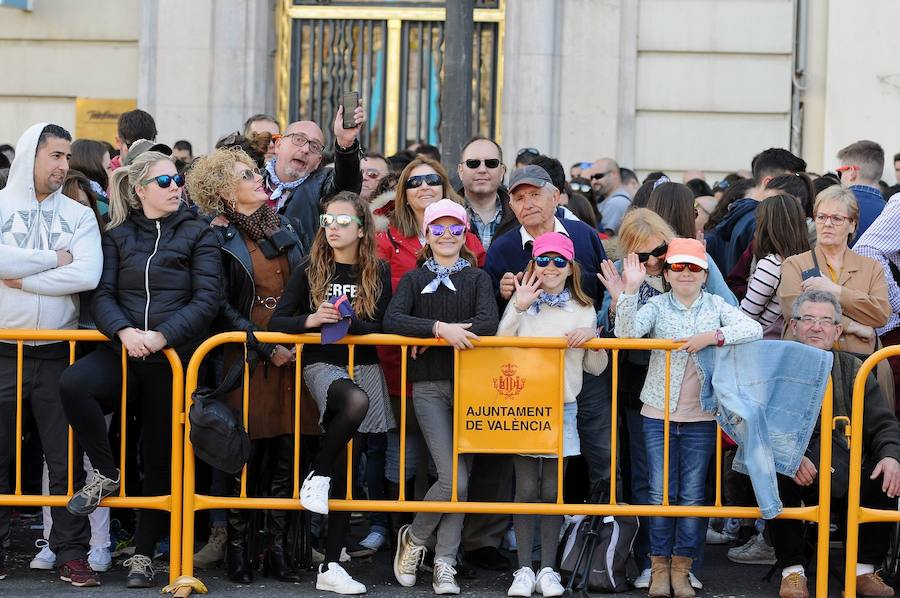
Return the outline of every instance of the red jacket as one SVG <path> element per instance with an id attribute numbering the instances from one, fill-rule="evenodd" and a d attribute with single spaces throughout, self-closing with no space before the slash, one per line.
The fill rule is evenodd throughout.
<path id="1" fill-rule="evenodd" d="M 417 267 L 417 255 L 421 247 L 417 236 L 405 237 L 394 226 L 389 226 L 387 230 L 378 233 L 376 237 L 378 257 L 386 261 L 390 267 L 392 287 L 392 292 L 396 291 L 400 279 L 409 271 Z M 392 346 L 379 346 L 377 351 L 386 378 L 391 396 L 400 396 L 401 360 L 399 348 Z M 466 246 L 476 255 L 478 267 L 483 267 L 486 253 L 477 235 L 467 231 Z"/>

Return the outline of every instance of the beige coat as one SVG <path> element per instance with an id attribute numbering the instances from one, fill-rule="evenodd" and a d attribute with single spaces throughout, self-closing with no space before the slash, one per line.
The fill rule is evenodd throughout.
<path id="1" fill-rule="evenodd" d="M 846 331 L 849 319 L 874 328 L 884 326 L 892 312 L 889 302 L 883 268 L 876 260 L 856 254 L 848 248 L 845 253 L 843 267 L 837 282 L 842 288 L 839 300 L 843 311 L 842 325 Z M 791 311 L 795 300 L 802 292 L 802 272 L 813 268 L 812 251 L 787 258 L 782 265 L 781 278 L 777 293 L 785 320 L 784 339 L 793 339 L 789 325 L 792 315 Z M 875 348 L 875 340 L 867 342 L 856 336 L 843 334 L 839 342 L 839 350 L 863 354 L 871 354 Z M 816 258 L 824 276 L 827 276 L 826 260 L 821 248 L 815 247 Z"/>

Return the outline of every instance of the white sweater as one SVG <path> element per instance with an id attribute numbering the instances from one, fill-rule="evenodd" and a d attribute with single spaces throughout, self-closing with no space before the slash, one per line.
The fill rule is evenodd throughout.
<path id="1" fill-rule="evenodd" d="M 96 288 L 102 268 L 100 233 L 95 216 L 90 209 L 57 191 L 38 203 L 34 189 L 34 159 L 38 138 L 46 123 L 39 123 L 28 129 L 17 143 L 15 159 L 11 167 L 8 184 L 0 193 L 0 279 L 22 279 L 22 289 L 15 289 L 0 283 L 0 329 L 77 329 L 79 306 L 78 293 Z M 56 250 L 66 250 L 74 257 L 71 264 L 58 267 Z"/>
<path id="2" fill-rule="evenodd" d="M 560 337 L 577 328 L 596 327 L 596 313 L 593 307 L 580 305 L 574 300 L 569 301 L 570 312 L 558 307 L 542 305 L 538 314 L 533 315 L 515 310 L 514 301 L 510 300 L 505 310 L 497 331 L 497 336 L 544 337 Z M 564 402 L 569 403 L 574 402 L 581 390 L 584 370 L 597 376 L 604 371 L 608 363 L 608 357 L 605 350 L 595 351 L 575 348 L 566 350 L 564 362 Z"/>

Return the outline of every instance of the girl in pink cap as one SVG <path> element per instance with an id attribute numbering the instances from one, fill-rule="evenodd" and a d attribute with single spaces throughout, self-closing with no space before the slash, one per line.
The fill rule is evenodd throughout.
<path id="1" fill-rule="evenodd" d="M 716 425 L 714 415 L 703 411 L 700 402 L 700 380 L 693 354 L 706 347 L 747 342 L 763 337 L 760 325 L 720 297 L 706 292 L 702 288 L 707 279 L 709 264 L 703 243 L 695 239 L 675 238 L 668 243 L 663 275 L 669 291 L 650 298 L 642 307 L 638 307 L 638 291 L 645 278 L 646 269 L 634 252 L 626 256 L 621 277 L 613 268 L 606 271 L 605 285 L 617 299 L 615 336 L 629 338 L 646 336 L 684 341 L 680 350 L 672 353 L 668 402 L 665 395 L 665 351 L 652 350 L 646 379 L 641 394 L 643 423 L 650 480 L 650 504 L 662 504 L 664 455 L 664 409 L 668 408 L 670 425 L 669 445 L 670 457 L 669 487 L 670 505 L 704 505 L 707 472 L 715 446 Z M 705 530 L 699 518 L 680 518 L 650 517 L 651 576 L 649 596 L 688 598 L 695 596 L 689 577 L 695 547 Z"/>
<path id="2" fill-rule="evenodd" d="M 497 304 L 490 275 L 475 267 L 476 259 L 465 247 L 468 218 L 464 207 L 448 199 L 443 199 L 428 206 L 425 211 L 423 225 L 426 243 L 419 258 L 420 267 L 406 273 L 400 281 L 384 320 L 385 331 L 412 337 L 442 337 L 450 346 L 413 350 L 408 367 L 408 380 L 412 382 L 415 413 L 438 473 L 438 478 L 425 495 L 425 501 L 446 501 L 451 500 L 453 440 L 453 349 L 462 350 L 471 348 L 480 335 L 494 335 L 498 323 Z M 432 587 L 437 594 L 458 594 L 460 589 L 455 579 L 455 568 L 464 517 L 462 513 L 448 514 L 419 512 L 411 524 L 400 528 L 393 566 L 395 576 L 401 586 L 410 587 L 416 583 L 417 569 L 425 557 L 427 539 L 434 534 L 436 539 Z M 457 488 L 459 501 L 466 501 L 471 455 L 460 455 L 458 462 Z"/>
<path id="3" fill-rule="evenodd" d="M 581 390 L 584 370 L 598 376 L 606 367 L 609 360 L 605 351 L 577 348 L 596 337 L 596 313 L 592 300 L 581 288 L 581 270 L 574 258 L 573 242 L 566 236 L 556 231 L 540 235 L 533 243 L 532 258 L 525 271 L 522 282 L 515 281 L 515 292 L 504 313 L 498 331 L 499 336 L 551 337 L 565 335 L 569 349 L 565 353 L 563 409 L 563 456 L 568 457 L 581 454 L 576 422 L 577 408 L 576 398 Z M 532 568 L 532 552 L 535 515 L 513 515 L 518 551 L 519 568 L 508 591 L 508 596 L 529 597 L 536 591 L 546 597 L 562 595 L 564 591 L 558 572 L 553 569 L 557 553 L 562 516 L 552 515 L 539 516 L 541 540 L 541 567 L 536 576 Z M 546 455 L 518 455 L 513 458 L 516 478 L 515 497 L 516 502 L 555 502 L 557 498 L 557 458 Z"/>

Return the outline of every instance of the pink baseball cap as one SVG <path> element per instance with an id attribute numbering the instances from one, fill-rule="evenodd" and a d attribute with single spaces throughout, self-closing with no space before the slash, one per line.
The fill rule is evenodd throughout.
<path id="1" fill-rule="evenodd" d="M 558 232 L 552 232 L 541 235 L 533 241 L 532 256 L 535 257 L 549 253 L 556 253 L 570 261 L 574 259 L 574 247 L 570 238 L 565 235 Z"/>
<path id="2" fill-rule="evenodd" d="M 666 257 L 666 263 L 691 263 L 701 266 L 704 270 L 708 270 L 708 263 L 705 248 L 702 242 L 696 239 L 686 238 L 674 238 L 669 242 Z"/>
<path id="3" fill-rule="evenodd" d="M 446 198 L 433 203 L 426 207 L 424 215 L 423 226 L 423 233 L 429 224 L 442 217 L 451 217 L 459 221 L 464 225 L 468 225 L 468 216 L 465 208 L 460 204 Z"/>

